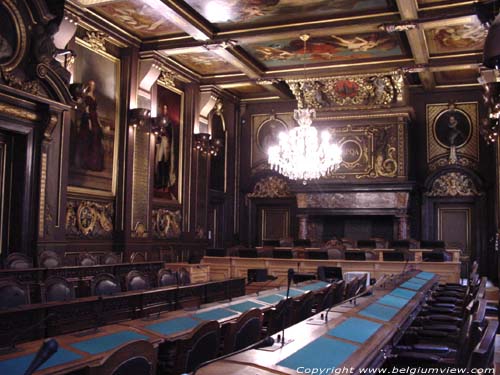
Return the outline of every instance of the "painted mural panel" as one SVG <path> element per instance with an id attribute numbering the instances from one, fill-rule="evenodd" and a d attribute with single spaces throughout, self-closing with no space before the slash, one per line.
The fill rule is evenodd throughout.
<path id="1" fill-rule="evenodd" d="M 97 13 L 119 25 L 131 33 L 142 38 L 153 37 L 183 32 L 164 15 L 166 5 L 160 2 L 154 1 L 129 0 L 127 1 L 120 1 L 104 3 L 97 6 L 92 7 Z"/>
<path id="2" fill-rule="evenodd" d="M 387 33 L 373 32 L 374 33 L 338 35 L 331 33 L 326 33 L 322 35 L 312 35 L 307 44 L 304 52 L 304 42 L 299 37 L 286 39 L 268 41 L 245 45 L 242 46 L 252 55 L 269 68 L 303 64 L 304 63 L 353 61 L 377 58 L 383 58 L 395 56 L 399 56 L 403 54 L 398 37 Z"/>
<path id="3" fill-rule="evenodd" d="M 89 190 L 109 195 L 115 193 L 115 176 L 117 157 L 119 121 L 119 77 L 120 71 L 119 60 L 103 52 L 96 52 L 85 42 L 77 39 L 76 50 L 77 57 L 74 65 L 73 82 L 81 84 L 80 96 L 72 118 L 70 137 L 70 157 L 69 180 L 70 190 L 78 192 Z"/>
<path id="4" fill-rule="evenodd" d="M 469 22 L 464 24 L 458 24 L 446 26 L 441 26 L 425 30 L 430 54 L 438 54 L 454 52 L 461 52 L 482 50 L 487 31 L 481 23 L 477 19 L 473 22 Z"/>
<path id="5" fill-rule="evenodd" d="M 386 0 L 312 0 L 308 1 L 296 0 L 245 0 L 241 1 L 235 0 L 187 0 L 186 2 L 209 21 L 220 26 L 230 26 L 235 23 L 244 23 L 250 27 L 257 24 L 275 21 L 277 19 L 289 20 L 320 16 L 328 17 L 334 15 L 355 13 L 387 9 L 388 5 Z"/>
<path id="6" fill-rule="evenodd" d="M 158 85 L 157 88 L 157 102 L 156 133 L 154 159 L 154 197 L 178 203 L 181 201 L 182 163 L 182 147 L 183 101 L 183 95 L 180 91 Z"/>
<path id="7" fill-rule="evenodd" d="M 181 54 L 173 55 L 172 58 L 173 58 L 186 66 L 190 69 L 201 75 L 228 73 L 238 71 L 235 67 L 216 54 L 211 52 L 196 52 L 198 53 Z"/>

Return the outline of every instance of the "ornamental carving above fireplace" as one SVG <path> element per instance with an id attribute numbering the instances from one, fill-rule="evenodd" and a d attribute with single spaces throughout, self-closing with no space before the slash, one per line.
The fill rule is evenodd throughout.
<path id="1" fill-rule="evenodd" d="M 289 191 L 288 183 L 283 179 L 275 176 L 271 176 L 262 179 L 258 182 L 255 185 L 252 193 L 248 194 L 248 198 L 287 198 L 295 196 Z"/>

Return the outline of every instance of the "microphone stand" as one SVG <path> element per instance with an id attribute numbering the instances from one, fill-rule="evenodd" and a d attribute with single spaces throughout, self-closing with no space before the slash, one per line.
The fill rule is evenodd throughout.
<path id="1" fill-rule="evenodd" d="M 286 323 L 289 313 L 289 305 L 291 302 L 289 299 L 289 295 L 291 284 L 291 282 L 294 276 L 295 272 L 292 267 L 290 268 L 287 275 L 288 277 L 287 289 L 286 294 L 285 304 L 284 308 L 285 310 L 283 315 Z M 283 324 L 282 332 L 281 337 L 281 346 L 282 348 L 285 344 L 285 324 Z"/>

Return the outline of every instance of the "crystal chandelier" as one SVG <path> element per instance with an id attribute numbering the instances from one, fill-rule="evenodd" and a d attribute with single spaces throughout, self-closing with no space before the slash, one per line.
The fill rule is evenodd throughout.
<path id="1" fill-rule="evenodd" d="M 287 132 L 283 132 L 279 134 L 279 144 L 271 146 L 268 150 L 268 161 L 272 169 L 293 180 L 301 180 L 305 181 L 322 177 L 335 170 L 339 165 L 342 160 L 341 149 L 337 144 L 331 142 L 330 133 L 326 130 L 321 133 L 321 138 L 318 137 L 318 132 L 316 128 L 311 126 L 312 122 L 316 117 L 316 111 L 312 108 L 299 108 L 294 110 L 294 118 L 300 126 L 291 129 Z M 299 37 L 304 43 L 304 59 L 306 51 L 306 43 L 310 35 L 304 34 Z M 304 62 L 304 73 L 306 71 Z"/>

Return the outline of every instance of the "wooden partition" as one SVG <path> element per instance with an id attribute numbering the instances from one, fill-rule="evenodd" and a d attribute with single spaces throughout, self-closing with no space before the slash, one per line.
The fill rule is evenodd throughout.
<path id="1" fill-rule="evenodd" d="M 354 261 L 338 259 L 325 260 L 307 259 L 286 259 L 262 258 L 218 257 L 203 257 L 202 264 L 210 266 L 210 276 L 211 280 L 224 280 L 233 277 L 247 277 L 247 269 L 267 269 L 269 273 L 278 277 L 281 284 L 285 286 L 287 279 L 287 273 L 288 269 L 293 268 L 295 272 L 316 273 L 319 266 L 341 267 L 343 272 L 358 271 L 370 272 L 370 276 L 376 279 L 385 274 L 395 274 L 400 273 L 404 270 L 417 269 L 435 273 L 440 276 L 443 282 L 459 282 L 461 262 L 455 260 L 447 262 L 397 261 L 382 261 L 378 260 L 368 261 Z"/>

